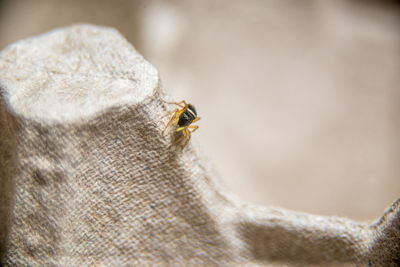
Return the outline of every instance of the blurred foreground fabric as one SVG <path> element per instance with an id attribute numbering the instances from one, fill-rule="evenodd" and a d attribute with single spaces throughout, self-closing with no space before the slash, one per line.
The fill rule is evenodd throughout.
<path id="1" fill-rule="evenodd" d="M 305 214 L 278 208 L 259 207 L 240 202 L 229 195 L 214 178 L 213 170 L 194 145 L 189 144 L 185 149 L 173 144 L 174 134 L 172 129 L 162 133 L 172 108 L 165 103 L 166 96 L 161 85 L 158 73 L 116 30 L 89 25 L 76 25 L 18 42 L 4 49 L 0 55 L 0 86 L 1 90 L 0 117 L 1 240 L 2 264 L 13 266 L 278 266 L 397 266 L 400 262 L 400 200 L 396 201 L 380 219 L 371 224 L 343 218 Z"/>

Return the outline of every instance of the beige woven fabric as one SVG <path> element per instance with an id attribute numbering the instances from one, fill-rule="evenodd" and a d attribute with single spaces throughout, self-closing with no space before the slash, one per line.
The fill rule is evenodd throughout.
<path id="1" fill-rule="evenodd" d="M 115 30 L 87 25 L 79 25 L 54 31 L 41 36 L 21 41 L 3 50 L 0 57 L 0 75 L 1 97 L 0 120 L 1 236 L 2 263 L 13 266 L 277 266 L 347 266 L 397 266 L 400 262 L 400 200 L 394 203 L 381 219 L 372 224 L 354 222 L 349 219 L 302 214 L 282 209 L 250 206 L 231 198 L 216 184 L 212 170 L 191 144 L 183 149 L 173 144 L 174 137 L 172 129 L 162 135 L 171 107 L 163 102 L 164 96 L 156 70 Z"/>

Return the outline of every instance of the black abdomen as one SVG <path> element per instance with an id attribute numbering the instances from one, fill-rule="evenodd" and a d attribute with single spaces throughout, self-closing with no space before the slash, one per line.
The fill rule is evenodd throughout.
<path id="1" fill-rule="evenodd" d="M 182 127 L 190 125 L 195 118 L 196 118 L 194 114 L 191 112 L 187 110 L 183 113 L 182 113 L 178 121 L 177 125 L 180 127 Z"/>

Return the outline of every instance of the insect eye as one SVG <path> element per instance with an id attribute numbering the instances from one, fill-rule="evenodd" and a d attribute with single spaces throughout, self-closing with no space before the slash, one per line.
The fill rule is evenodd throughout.
<path id="1" fill-rule="evenodd" d="M 197 117 L 197 113 L 195 108 L 192 104 L 188 104 L 188 109 L 191 110 Z"/>

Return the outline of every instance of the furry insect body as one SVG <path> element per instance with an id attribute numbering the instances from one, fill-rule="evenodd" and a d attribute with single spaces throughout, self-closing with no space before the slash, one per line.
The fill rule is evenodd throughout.
<path id="1" fill-rule="evenodd" d="M 191 125 L 200 119 L 197 115 L 196 109 L 193 105 L 187 104 L 184 100 L 178 103 L 176 102 L 171 103 L 167 102 L 167 103 L 176 105 L 180 107 L 180 109 L 175 109 L 172 117 L 168 123 L 164 131 L 173 123 L 176 128 L 176 132 L 182 132 L 182 136 L 175 143 L 179 143 L 185 139 L 186 139 L 183 147 L 188 143 L 191 137 L 191 134 L 199 128 L 197 125 Z"/>

